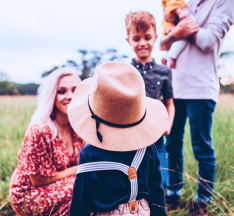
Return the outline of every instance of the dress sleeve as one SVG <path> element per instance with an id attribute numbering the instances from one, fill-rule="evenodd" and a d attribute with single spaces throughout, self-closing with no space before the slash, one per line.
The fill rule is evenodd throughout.
<path id="1" fill-rule="evenodd" d="M 208 52 L 212 51 L 217 43 L 222 39 L 223 39 L 226 34 L 229 30 L 234 21 L 234 11 L 233 9 L 234 5 L 234 1 L 232 0 L 217 0 L 215 4 L 214 8 L 213 8 L 206 25 L 205 28 L 201 28 L 198 33 L 197 36 L 196 41 L 196 45 L 204 52 Z"/>
<path id="2" fill-rule="evenodd" d="M 160 163 L 159 159 L 155 145 L 152 145 L 152 149 L 155 156 L 155 161 L 153 173 L 153 177 L 149 182 L 150 196 L 150 200 L 149 204 L 152 216 L 165 216 L 167 215 L 165 210 L 165 203 L 164 190 L 162 181 L 162 177 L 160 169 Z"/>
<path id="3" fill-rule="evenodd" d="M 91 200 L 93 196 L 92 187 L 93 186 L 92 181 L 92 172 L 88 172 L 86 173 L 81 173 L 77 175 L 76 176 L 76 177 L 74 185 L 72 198 L 71 203 L 70 212 L 70 216 L 75 216 L 79 215 L 86 216 L 90 216 L 91 206 Z M 79 165 L 88 162 L 83 159 L 86 157 L 82 156 L 82 150 L 80 154 Z"/>
<path id="4" fill-rule="evenodd" d="M 49 128 L 41 125 L 34 125 L 27 130 L 23 143 L 23 147 L 21 153 L 21 157 L 22 163 L 24 163 L 25 172 L 29 175 L 33 175 L 38 174 L 44 176 L 54 176 L 58 173 L 55 166 L 54 166 L 50 153 L 51 153 L 50 142 L 47 142 L 46 136 L 47 137 L 49 133 Z"/>

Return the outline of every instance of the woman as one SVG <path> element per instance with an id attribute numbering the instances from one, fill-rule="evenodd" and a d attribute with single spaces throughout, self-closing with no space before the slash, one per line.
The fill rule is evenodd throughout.
<path id="1" fill-rule="evenodd" d="M 19 159 L 18 165 L 11 178 L 10 197 L 12 202 L 13 208 L 18 215 L 68 215 L 69 211 L 76 171 L 78 166 L 80 149 L 85 145 L 85 141 L 76 135 L 69 124 L 67 113 L 68 104 L 71 102 L 72 96 L 80 80 L 76 74 L 69 68 L 60 68 L 51 73 L 45 80 L 43 84 L 39 87 L 38 94 L 38 107 L 31 120 L 30 126 L 27 130 L 23 141 L 22 148 L 18 153 Z"/>

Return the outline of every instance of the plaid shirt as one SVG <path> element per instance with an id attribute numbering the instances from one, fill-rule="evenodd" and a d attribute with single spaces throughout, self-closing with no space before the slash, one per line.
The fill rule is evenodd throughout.
<path id="1" fill-rule="evenodd" d="M 172 77 L 171 69 L 163 65 L 159 65 L 155 63 L 155 59 L 151 62 L 145 64 L 145 66 L 140 62 L 139 62 L 134 59 L 132 61 L 132 65 L 139 71 L 143 78 L 145 83 L 146 92 L 146 96 L 151 98 L 160 100 L 164 99 L 173 98 Z"/>

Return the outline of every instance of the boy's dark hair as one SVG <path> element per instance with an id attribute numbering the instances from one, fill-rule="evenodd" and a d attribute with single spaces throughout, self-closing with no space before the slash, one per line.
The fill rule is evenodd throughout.
<path id="1" fill-rule="evenodd" d="M 129 13 L 126 18 L 125 20 L 127 32 L 128 36 L 132 27 L 135 27 L 136 32 L 144 32 L 144 33 L 152 26 L 156 34 L 156 25 L 155 18 L 149 13 L 145 11 L 141 11 L 139 12 Z"/>

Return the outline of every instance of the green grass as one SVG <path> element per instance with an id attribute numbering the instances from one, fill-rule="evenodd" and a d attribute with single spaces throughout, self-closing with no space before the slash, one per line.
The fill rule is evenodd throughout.
<path id="1" fill-rule="evenodd" d="M 18 158 L 17 154 L 21 147 L 23 138 L 30 121 L 31 116 L 36 108 L 36 97 L 22 96 L 20 97 L 0 97 L 0 215 L 6 215 L 8 216 L 15 215 L 12 209 L 9 199 L 9 190 L 10 180 L 12 173 L 17 166 Z M 215 111 L 213 125 L 213 144 L 216 150 L 217 168 L 213 200 L 213 204 L 209 206 L 210 215 L 234 215 L 234 159 L 233 155 L 234 145 L 234 96 L 228 95 L 222 95 Z M 182 204 L 185 207 L 180 210 L 170 213 L 170 215 L 188 215 L 188 206 L 196 192 L 197 184 L 197 162 L 194 158 L 190 142 L 189 126 L 187 123 L 186 128 L 184 153 L 185 151 L 185 172 L 189 177 L 185 176 L 185 184 L 183 190 Z"/>

